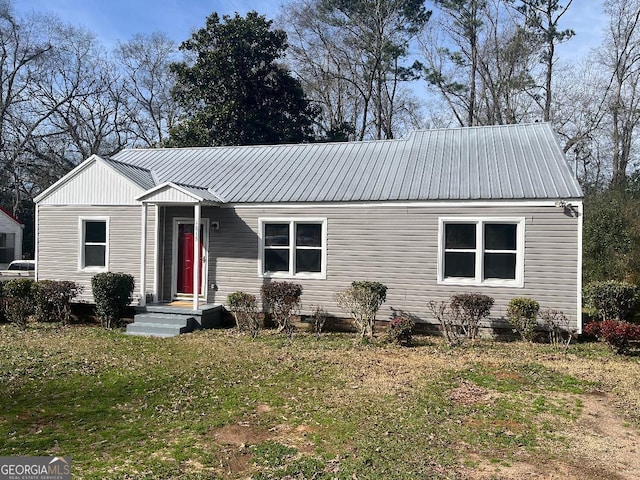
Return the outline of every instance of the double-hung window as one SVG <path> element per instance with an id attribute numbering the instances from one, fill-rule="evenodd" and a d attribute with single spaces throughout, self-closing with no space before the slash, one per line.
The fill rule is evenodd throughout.
<path id="1" fill-rule="evenodd" d="M 108 219 L 104 218 L 80 218 L 80 243 L 79 270 L 104 271 L 108 269 Z"/>
<path id="2" fill-rule="evenodd" d="M 260 276 L 271 277 L 295 277 L 326 278 L 326 219 L 305 219 L 292 220 L 288 219 L 260 219 L 260 248 L 259 271 Z"/>
<path id="3" fill-rule="evenodd" d="M 458 284 L 523 286 L 524 248 L 524 219 L 505 219 L 501 218 L 491 219 L 446 218 L 440 220 L 438 282 L 443 283 Z"/>

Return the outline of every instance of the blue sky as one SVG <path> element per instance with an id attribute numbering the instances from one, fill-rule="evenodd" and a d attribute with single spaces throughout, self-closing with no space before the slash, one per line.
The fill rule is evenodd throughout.
<path id="1" fill-rule="evenodd" d="M 78 0 L 14 0 L 14 4 L 19 12 L 48 12 L 55 13 L 63 20 L 76 25 L 82 25 L 97 35 L 106 46 L 113 46 L 118 40 L 126 41 L 137 33 L 165 32 L 172 38 L 179 42 L 187 39 L 193 29 L 202 27 L 207 16 L 215 11 L 222 15 L 237 12 L 244 15 L 248 10 L 255 10 L 271 19 L 278 13 L 281 0 Z M 573 28 L 577 34 L 575 38 L 561 47 L 560 52 L 564 59 L 582 58 L 594 47 L 600 43 L 601 33 L 605 25 L 605 20 L 600 2 L 596 0 L 575 0 L 564 20 L 564 28 Z"/>

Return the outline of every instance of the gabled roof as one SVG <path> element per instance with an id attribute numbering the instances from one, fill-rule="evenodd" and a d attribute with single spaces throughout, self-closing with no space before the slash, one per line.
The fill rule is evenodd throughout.
<path id="1" fill-rule="evenodd" d="M 172 182 L 167 182 L 150 189 L 137 197 L 135 199 L 142 202 L 163 203 L 200 203 L 219 204 L 224 202 L 214 194 L 204 188 L 185 185 L 176 184 Z"/>
<path id="2" fill-rule="evenodd" d="M 94 154 L 85 160 L 56 182 L 34 198 L 35 203 L 41 202 L 56 192 L 60 191 L 64 186 L 72 184 L 72 181 L 77 178 L 97 164 L 103 166 L 109 170 L 114 172 L 134 189 L 144 191 L 154 187 L 156 184 L 151 171 L 137 166 L 133 164 L 119 162 L 108 158 L 104 158 Z"/>
<path id="3" fill-rule="evenodd" d="M 414 131 L 403 139 L 380 141 L 262 146 L 154 149 L 126 149 L 115 155 L 113 164 L 134 166 L 146 172 L 152 172 L 156 184 L 170 182 L 207 190 L 217 198 L 233 203 L 384 201 L 389 200 L 481 200 L 575 198 L 582 197 L 582 191 L 567 162 L 550 125 L 545 123 Z"/>
<path id="4" fill-rule="evenodd" d="M 24 228 L 24 224 L 7 210 L 4 207 L 0 206 L 0 212 L 3 214 L 18 225 Z"/>

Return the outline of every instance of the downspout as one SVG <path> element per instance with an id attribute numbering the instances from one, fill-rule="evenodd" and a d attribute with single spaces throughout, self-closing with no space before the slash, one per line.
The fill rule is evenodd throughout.
<path id="1" fill-rule="evenodd" d="M 200 278 L 200 265 L 201 259 L 200 236 L 201 208 L 201 204 L 197 203 L 194 206 L 194 252 L 193 259 L 194 257 L 193 278 L 193 311 L 198 310 L 199 304 Z"/>
<path id="2" fill-rule="evenodd" d="M 141 267 L 140 274 L 140 295 L 139 306 L 146 306 L 146 255 L 147 233 L 147 203 L 142 201 L 141 218 L 141 259 L 140 263 Z"/>
<path id="3" fill-rule="evenodd" d="M 579 201 L 577 207 L 578 221 L 577 229 L 578 227 L 578 244 L 577 277 L 577 333 L 581 335 L 583 326 L 582 321 L 582 286 L 583 280 L 582 276 L 583 254 L 583 220 L 584 208 L 583 201 Z"/>
<path id="4" fill-rule="evenodd" d="M 34 245 L 34 251 L 35 267 L 34 278 L 36 282 L 39 280 L 38 274 L 39 256 L 39 250 L 38 246 L 39 242 L 39 206 L 37 203 L 35 206 L 35 219 L 34 224 L 35 222 Z M 22 238 L 21 241 L 22 243 Z"/>

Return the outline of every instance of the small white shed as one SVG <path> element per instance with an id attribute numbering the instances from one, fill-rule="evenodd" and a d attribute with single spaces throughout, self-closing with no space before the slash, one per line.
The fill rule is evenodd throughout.
<path id="1" fill-rule="evenodd" d="M 22 246 L 24 225 L 16 218 L 0 206 L 0 269 L 5 269 L 11 261 L 22 258 Z"/>

